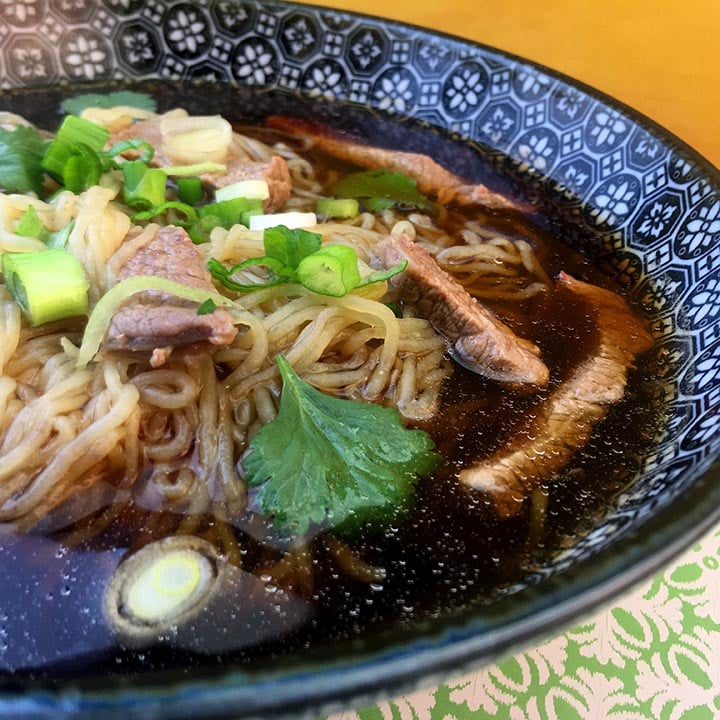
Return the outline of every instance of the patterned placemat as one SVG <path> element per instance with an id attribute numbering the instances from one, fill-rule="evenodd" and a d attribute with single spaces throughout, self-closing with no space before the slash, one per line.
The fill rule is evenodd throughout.
<path id="1" fill-rule="evenodd" d="M 568 631 L 492 666 L 450 681 L 435 688 L 400 697 L 382 704 L 331 716 L 330 720 L 481 720 L 496 718 L 515 720 L 709 720 L 720 717 L 720 525 L 663 572 Z"/>

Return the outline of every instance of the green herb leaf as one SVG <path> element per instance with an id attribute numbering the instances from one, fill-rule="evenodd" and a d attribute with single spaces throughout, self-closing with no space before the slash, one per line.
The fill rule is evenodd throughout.
<path id="1" fill-rule="evenodd" d="M 384 209 L 393 205 L 398 204 L 423 209 L 432 209 L 432 203 L 417 190 L 416 181 L 410 177 L 402 173 L 381 169 L 358 172 L 346 176 L 333 185 L 331 191 L 333 195 L 344 198 L 354 198 L 363 199 L 363 204 L 370 209 L 375 210 Z"/>
<path id="2" fill-rule="evenodd" d="M 313 525 L 321 525 L 348 532 L 362 525 L 384 526 L 407 508 L 413 496 L 416 477 L 430 474 L 440 459 L 429 436 L 422 431 L 405 429 L 396 410 L 377 405 L 327 396 L 300 379 L 284 357 L 278 356 L 277 361 L 283 381 L 280 410 L 276 419 L 262 428 L 252 440 L 243 463 L 248 485 L 259 488 L 257 498 L 263 513 L 272 516 L 278 526 L 302 536 Z"/>
<path id="3" fill-rule="evenodd" d="M 76 115 L 81 115 L 84 110 L 90 107 L 95 107 L 108 109 L 116 106 L 125 105 L 135 107 L 152 112 L 157 111 L 157 103 L 151 96 L 145 93 L 130 91 L 119 91 L 105 94 L 88 93 L 64 100 L 61 104 L 62 110 L 69 114 Z"/>
<path id="4" fill-rule="evenodd" d="M 285 265 L 295 269 L 305 257 L 321 249 L 322 243 L 322 235 L 301 229 L 290 229 L 285 226 L 282 225 L 266 229 L 263 236 L 266 255 L 277 259 Z"/>
<path id="5" fill-rule="evenodd" d="M 35 192 L 38 196 L 42 196 L 44 172 L 42 164 L 46 143 L 35 129 L 27 126 L 20 125 L 13 130 L 0 129 L 0 184 L 6 192 L 19 193 Z"/>
<path id="6" fill-rule="evenodd" d="M 201 303 L 197 310 L 197 315 L 201 315 L 210 314 L 216 310 L 217 306 L 215 302 L 210 298 Z"/>

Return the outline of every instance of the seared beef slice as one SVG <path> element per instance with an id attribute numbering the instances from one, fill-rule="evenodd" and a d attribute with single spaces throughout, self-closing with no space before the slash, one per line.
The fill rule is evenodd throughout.
<path id="1" fill-rule="evenodd" d="M 121 306 L 112 319 L 104 344 L 107 349 L 151 352 L 160 348 L 179 346 L 198 341 L 208 341 L 212 344 L 221 345 L 232 343 L 237 331 L 230 314 L 220 308 L 206 315 L 197 315 L 197 303 L 182 300 L 166 293 L 155 291 L 147 291 L 133 296 Z M 127 259 L 118 272 L 118 281 L 135 276 L 156 276 L 189 286 L 215 292 L 211 277 L 200 254 L 183 229 L 175 226 L 160 227 L 154 236 Z"/>
<path id="2" fill-rule="evenodd" d="M 538 414 L 523 438 L 460 472 L 459 479 L 465 485 L 491 495 L 499 516 L 510 517 L 520 509 L 523 499 L 541 482 L 548 479 L 567 464 L 574 453 L 586 444 L 594 427 L 624 395 L 628 371 L 636 355 L 652 346 L 651 337 L 640 320 L 631 313 L 623 298 L 614 293 L 574 279 L 563 273 L 560 278 L 560 290 L 568 291 L 585 300 L 593 313 L 597 330 L 597 345 L 595 351 L 571 373 L 570 377 L 556 387 L 540 408 Z"/>
<path id="3" fill-rule="evenodd" d="M 522 383 L 544 387 L 549 381 L 548 369 L 538 356 L 539 350 L 530 342 L 519 338 L 490 311 L 481 304 L 447 273 L 438 266 L 430 254 L 404 235 L 390 237 L 377 245 L 376 251 L 384 265 L 388 268 L 406 259 L 408 263 L 406 271 L 393 279 L 393 287 L 404 301 L 415 308 L 419 315 L 429 320 L 440 334 L 444 336 L 459 359 L 477 373 L 501 382 Z"/>

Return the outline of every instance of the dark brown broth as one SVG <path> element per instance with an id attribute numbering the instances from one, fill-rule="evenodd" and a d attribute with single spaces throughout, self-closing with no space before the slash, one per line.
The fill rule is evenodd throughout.
<path id="1" fill-rule="evenodd" d="M 353 549 L 366 562 L 387 570 L 383 582 L 367 583 L 353 579 L 340 569 L 320 537 L 309 546 L 315 589 L 305 597 L 312 607 L 312 616 L 298 627 L 287 628 L 253 645 L 240 635 L 221 652 L 208 654 L 161 643 L 135 651 L 116 646 L 98 607 L 103 585 L 126 550 L 172 532 L 178 523 L 175 515 L 150 511 L 136 501 L 129 502 L 116 522 L 79 548 L 67 550 L 64 532 L 40 536 L 6 536 L 0 544 L 0 577 L 14 577 L 13 589 L 0 590 L 0 670 L 12 669 L 25 676 L 39 678 L 136 673 L 148 669 L 184 669 L 230 662 L 260 662 L 298 650 L 324 647 L 330 642 L 420 622 L 475 604 L 489 602 L 595 524 L 614 496 L 631 480 L 658 423 L 651 368 L 640 359 L 638 370 L 632 374 L 625 398 L 598 427 L 590 443 L 548 488 L 549 502 L 544 535 L 532 539 L 529 529 L 530 502 L 513 520 L 499 521 L 486 497 L 460 489 L 454 475 L 459 468 L 501 446 L 524 431 L 534 407 L 547 396 L 547 392 L 531 393 L 504 388 L 456 366 L 445 386 L 438 419 L 420 425 L 432 435 L 445 461 L 434 477 L 420 482 L 413 511 L 404 523 L 353 542 Z M 552 384 L 561 381 L 593 346 L 583 306 L 549 292 L 542 300 L 526 304 L 518 332 L 538 343 L 552 372 Z M 531 240 L 551 277 L 561 270 L 606 287 L 611 283 L 584 258 L 520 215 L 488 215 L 487 222 L 500 231 Z M 233 524 L 243 550 L 243 567 L 256 573 L 281 554 L 255 539 L 270 533 L 263 520 L 249 514 Z M 50 642 L 33 639 L 38 614 L 46 618 L 45 634 L 62 627 L 69 647 L 84 636 L 88 642 L 67 654 Z M 275 610 L 271 588 L 265 596 L 250 600 L 257 606 L 247 621 L 260 627 Z M 210 536 L 218 521 L 208 516 L 199 531 Z M 25 661 L 8 644 L 19 640 L 27 645 Z M 463 217 L 451 214 L 449 223 L 457 225 Z M 239 608 L 248 599 L 238 598 Z"/>

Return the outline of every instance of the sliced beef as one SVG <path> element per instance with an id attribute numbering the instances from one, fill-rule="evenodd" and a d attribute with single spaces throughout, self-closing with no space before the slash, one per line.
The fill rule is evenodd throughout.
<path id="1" fill-rule="evenodd" d="M 170 348 L 200 341 L 207 341 L 215 345 L 230 344 L 238 332 L 231 317 L 224 309 L 216 309 L 211 314 L 197 315 L 198 303 L 185 301 L 163 292 L 147 291 L 133 296 L 119 308 L 112 319 L 103 345 L 107 350 L 152 353 L 154 364 L 162 364 L 169 353 Z M 183 229 L 175 226 L 160 227 L 146 244 L 138 248 L 121 266 L 117 275 L 118 281 L 135 276 L 149 275 L 163 278 L 189 286 L 215 292 L 211 277 L 200 254 Z"/>
<path id="2" fill-rule="evenodd" d="M 481 184 L 470 184 L 447 170 L 426 155 L 383 148 L 369 145 L 353 138 L 345 136 L 322 124 L 284 116 L 272 116 L 265 121 L 271 127 L 311 140 L 317 148 L 338 159 L 369 169 L 383 169 L 406 174 L 415 180 L 419 191 L 424 194 L 435 196 L 441 204 L 456 203 L 462 205 L 474 205 L 494 209 L 514 209 L 524 211 L 530 210 L 504 195 L 490 191 L 487 187 Z"/>
<path id="3" fill-rule="evenodd" d="M 237 148 L 231 146 L 226 163 L 227 173 L 206 173 L 200 176 L 206 188 L 218 189 L 242 180 L 265 180 L 268 184 L 270 195 L 263 205 L 266 212 L 275 212 L 291 197 L 292 181 L 286 161 L 281 156 L 274 156 L 267 162 L 258 162 L 241 154 Z M 136 139 L 143 140 L 151 145 L 155 151 L 151 164 L 158 167 L 169 167 L 177 164 L 164 153 L 161 130 L 161 117 L 137 122 L 127 128 L 112 135 L 108 144 L 112 145 L 123 140 Z"/>
<path id="4" fill-rule="evenodd" d="M 406 271 L 392 279 L 392 287 L 404 301 L 414 307 L 419 315 L 429 320 L 438 332 L 446 338 L 451 347 L 451 352 L 468 367 L 478 373 L 501 382 L 530 384 L 542 387 L 548 383 L 549 376 L 548 369 L 539 357 L 539 350 L 530 342 L 519 338 L 489 310 L 472 297 L 460 284 L 438 266 L 430 254 L 404 235 L 389 237 L 378 244 L 375 250 L 384 266 L 389 268 L 404 260 L 408 262 Z"/>
<path id="5" fill-rule="evenodd" d="M 570 292 L 587 302 L 594 316 L 598 338 L 596 350 L 552 391 L 522 439 L 461 471 L 459 477 L 461 483 L 490 495 L 500 516 L 509 518 L 520 509 L 523 500 L 542 481 L 549 479 L 569 462 L 573 454 L 587 443 L 595 426 L 624 395 L 628 371 L 636 355 L 650 348 L 652 340 L 640 319 L 633 315 L 622 297 L 609 291 L 574 279 L 563 273 L 559 281 L 561 290 Z"/>

